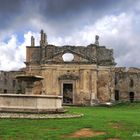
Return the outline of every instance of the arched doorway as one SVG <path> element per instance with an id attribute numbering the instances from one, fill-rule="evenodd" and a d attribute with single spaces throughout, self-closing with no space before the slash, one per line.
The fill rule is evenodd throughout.
<path id="1" fill-rule="evenodd" d="M 134 92 L 130 92 L 129 95 L 129 99 L 131 103 L 134 102 Z"/>

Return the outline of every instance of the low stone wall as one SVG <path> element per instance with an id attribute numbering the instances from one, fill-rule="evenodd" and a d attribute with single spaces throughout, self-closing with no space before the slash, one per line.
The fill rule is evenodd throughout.
<path id="1" fill-rule="evenodd" d="M 61 112 L 63 111 L 62 104 L 62 98 L 61 96 L 49 95 L 33 95 L 13 94 L 0 94 L 0 111 L 7 112 L 30 112 L 34 113 L 43 112 L 50 113 Z"/>

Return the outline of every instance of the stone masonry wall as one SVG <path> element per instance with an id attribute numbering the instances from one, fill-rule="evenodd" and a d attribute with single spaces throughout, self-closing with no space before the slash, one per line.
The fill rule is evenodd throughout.
<path id="1" fill-rule="evenodd" d="M 124 67 L 116 67 L 115 70 L 115 90 L 119 92 L 119 96 L 120 96 L 119 100 L 122 101 L 130 101 L 130 92 L 133 92 L 134 94 L 134 100 L 137 101 L 135 100 L 140 100 L 140 69 L 136 68 L 130 68 L 128 69 Z"/>
<path id="2" fill-rule="evenodd" d="M 115 99 L 113 98 L 114 92 L 114 74 L 113 69 L 115 68 L 105 67 L 107 68 L 103 67 L 100 67 L 98 70 L 98 81 L 97 88 L 98 92 L 97 92 L 98 94 L 97 95 L 99 102 L 109 102 Z"/>
<path id="3" fill-rule="evenodd" d="M 59 95 L 63 95 L 63 84 L 66 83 L 72 83 L 73 85 L 73 104 L 90 104 L 90 102 L 96 98 L 97 92 L 96 88 L 97 88 L 96 82 L 97 84 L 97 76 L 96 65 L 76 65 L 70 64 L 72 65 L 46 65 L 43 67 L 42 74 L 43 78 L 44 76 L 43 86 L 43 90 L 45 94 L 50 95 L 48 94 Z M 61 78 L 62 77 L 64 78 Z"/>

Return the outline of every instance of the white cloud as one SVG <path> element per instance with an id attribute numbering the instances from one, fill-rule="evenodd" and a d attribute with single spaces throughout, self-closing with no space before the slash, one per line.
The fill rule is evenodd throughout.
<path id="1" fill-rule="evenodd" d="M 7 43 L 3 42 L 0 43 L 0 70 L 7 70 L 5 71 L 13 70 L 17 70 L 23 67 L 25 67 L 24 60 L 25 62 L 26 54 L 26 46 L 29 46 L 30 44 L 30 39 L 33 34 L 37 39 L 36 43 L 38 46 L 38 42 L 39 34 L 36 34 L 30 31 L 24 34 L 24 42 L 22 43 L 20 43 L 16 35 L 11 35 L 11 36 Z"/>
<path id="2" fill-rule="evenodd" d="M 98 34 L 100 37 L 101 35 L 101 41 L 103 41 L 103 43 L 108 43 L 106 42 L 112 38 L 110 37 L 117 38 L 123 33 L 123 34 L 126 39 L 129 34 L 129 32 L 131 25 L 130 27 L 131 21 L 131 16 L 127 16 L 126 13 L 122 13 L 118 16 L 110 15 L 111 16 L 106 16 L 92 24 L 84 26 L 83 29 L 79 30 L 78 30 L 69 36 L 63 37 L 50 37 L 50 42 L 55 44 L 58 45 L 72 44 L 73 45 L 87 45 L 91 43 L 94 43 L 94 39 L 96 34 Z M 129 26 L 126 26 L 127 25 Z"/>
<path id="3" fill-rule="evenodd" d="M 48 34 L 48 41 L 50 44 L 59 45 L 59 46 L 64 45 L 80 45 L 85 46 L 91 43 L 94 43 L 94 39 L 96 34 L 100 36 L 100 45 L 104 45 L 108 48 L 110 48 L 114 49 L 115 57 L 117 62 L 119 66 L 135 66 L 140 67 L 140 61 L 139 63 L 140 58 L 139 54 L 140 50 L 139 41 L 139 37 L 134 30 L 136 28 L 137 31 L 137 27 L 136 25 L 134 29 L 134 20 L 136 19 L 136 15 L 132 13 L 122 13 L 118 15 L 109 15 L 102 18 L 95 22 L 95 23 L 84 26 L 81 30 L 78 29 L 69 36 L 61 37 L 60 35 L 59 37 L 55 35 L 55 32 L 48 27 L 46 25 L 41 18 L 38 20 L 31 20 L 32 25 L 38 29 L 42 27 L 44 27 L 44 31 Z M 36 46 L 37 44 L 38 46 L 40 37 L 39 33 L 34 33 L 30 31 L 24 34 L 24 42 L 21 44 L 16 35 L 12 35 L 8 42 L 9 43 L 1 42 L 0 47 L 0 69 L 3 70 L 9 70 L 18 69 L 25 66 L 23 62 L 25 61 L 26 53 L 26 46 L 30 45 L 30 38 L 32 34 L 36 39 Z M 140 21 L 139 20 L 135 23 L 138 25 L 140 24 L 136 23 Z M 39 24 L 42 22 L 44 24 Z"/>
<path id="4" fill-rule="evenodd" d="M 138 51 L 139 53 L 140 51 L 139 41 L 139 37 L 136 33 L 135 35 L 134 26 L 134 19 L 136 19 L 136 15 L 132 14 L 134 13 L 129 14 L 125 13 L 122 13 L 118 15 L 109 15 L 102 18 L 97 21 L 93 24 L 84 26 L 82 30 L 78 30 L 71 35 L 72 36 L 60 37 L 55 37 L 55 36 L 50 38 L 50 41 L 52 44 L 61 45 L 69 44 L 74 45 L 87 45 L 91 43 L 94 43 L 94 39 L 96 34 L 100 36 L 100 45 L 104 45 L 108 48 L 110 48 L 114 49 L 114 50 L 116 61 L 118 64 L 118 66 L 126 66 L 128 67 L 133 66 L 140 67 L 140 63 L 139 61 L 140 59 Z M 135 28 L 137 28 L 136 25 Z"/>

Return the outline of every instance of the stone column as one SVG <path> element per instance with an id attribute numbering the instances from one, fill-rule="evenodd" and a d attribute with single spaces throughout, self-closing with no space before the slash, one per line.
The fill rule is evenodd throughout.
<path id="1" fill-rule="evenodd" d="M 59 95 L 59 88 L 58 81 L 58 77 L 57 74 L 58 76 L 57 71 L 58 70 L 54 69 L 52 71 L 52 94 L 57 95 Z"/>
<path id="2" fill-rule="evenodd" d="M 83 92 L 84 84 L 84 75 L 83 70 L 80 70 L 80 93 L 82 89 Z"/>
<path id="3" fill-rule="evenodd" d="M 88 71 L 84 70 L 83 73 L 83 88 L 84 92 L 87 91 L 87 76 L 86 72 Z"/>
<path id="4" fill-rule="evenodd" d="M 90 77 L 91 81 L 91 105 L 92 105 L 97 102 L 97 71 L 95 70 L 91 70 L 90 76 L 91 78 Z"/>

